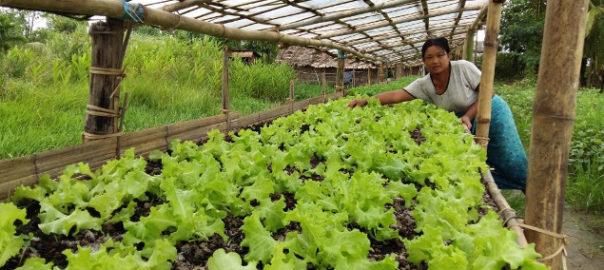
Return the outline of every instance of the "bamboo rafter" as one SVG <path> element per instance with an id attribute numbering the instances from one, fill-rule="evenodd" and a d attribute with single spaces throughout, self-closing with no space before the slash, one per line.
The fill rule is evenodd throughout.
<path id="1" fill-rule="evenodd" d="M 460 0 L 459 3 L 459 8 L 460 10 L 457 17 L 456 17 L 454 25 L 450 32 L 449 39 L 453 39 L 452 38 L 457 27 L 461 19 L 464 12 L 464 8 L 465 6 L 466 0 Z"/>
<path id="2" fill-rule="evenodd" d="M 348 56 L 375 63 L 386 61 L 392 64 L 402 61 L 407 65 L 417 64 L 416 60 L 422 40 L 430 36 L 445 36 L 451 39 L 453 46 L 458 44 L 456 34 L 473 29 L 467 21 L 473 21 L 476 27 L 480 27 L 483 19 L 477 20 L 481 13 L 467 11 L 482 9 L 486 6 L 487 0 L 466 0 L 462 1 L 444 0 L 337 0 L 330 1 L 275 0 L 136 0 L 128 4 L 134 9 L 136 1 L 144 5 L 145 13 L 152 11 L 155 23 L 143 22 L 166 29 L 181 29 L 191 31 L 190 26 L 208 23 L 212 25 L 200 33 L 235 39 L 263 40 L 310 47 L 333 54 L 335 49 L 342 49 Z M 124 17 L 122 3 L 118 0 L 62 0 L 58 1 L 44 0 L 0 0 L 3 6 L 79 15 L 95 15 L 108 16 L 107 6 L 114 19 Z M 174 16 L 156 13 L 158 10 L 169 12 Z M 185 21 L 188 26 L 183 28 L 180 24 Z M 54 5 L 57 9 L 47 8 Z"/>

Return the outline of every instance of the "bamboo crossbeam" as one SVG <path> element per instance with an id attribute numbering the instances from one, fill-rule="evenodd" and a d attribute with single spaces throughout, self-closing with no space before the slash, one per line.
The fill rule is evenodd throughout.
<path id="1" fill-rule="evenodd" d="M 165 11 L 172 12 L 191 7 L 196 6 L 198 6 L 202 4 L 211 2 L 211 0 L 184 0 L 184 1 L 164 6 L 161 9 Z"/>
<path id="2" fill-rule="evenodd" d="M 393 22 L 389 15 L 380 8 L 379 7 L 376 11 L 384 17 L 384 19 L 388 21 L 390 25 L 404 42 L 405 38 L 400 31 Z M 368 0 L 362 0 L 370 7 L 375 7 L 376 5 L 372 1 Z M 370 40 L 373 40 L 373 37 L 369 35 L 364 31 L 362 33 L 366 35 Z M 379 45 L 379 46 L 385 49 L 386 49 L 380 41 L 376 41 Z M 404 56 L 397 52 L 393 50 L 392 50 L 393 52 L 402 56 Z M 414 45 L 409 45 L 413 47 L 417 50 Z"/>
<path id="3" fill-rule="evenodd" d="M 427 1 L 425 0 L 421 0 L 422 11 L 424 15 L 423 21 L 424 21 L 425 26 L 425 30 L 429 38 L 430 37 L 432 36 L 429 25 L 429 15 Z M 463 12 L 463 7 L 461 7 L 460 9 L 459 7 L 459 12 Z"/>
<path id="4" fill-rule="evenodd" d="M 476 32 L 478 29 L 482 24 L 484 20 L 487 15 L 488 5 L 485 5 L 480 11 L 476 18 L 470 27 L 470 29 L 471 31 Z"/>
<path id="5" fill-rule="evenodd" d="M 493 94 L 494 75 L 496 56 L 498 48 L 498 36 L 500 28 L 502 7 L 503 5 L 500 1 L 490 0 L 488 5 L 487 24 L 486 34 L 484 44 L 484 51 L 479 95 L 478 100 L 478 110 L 476 120 L 477 123 L 475 140 L 485 149 L 487 150 L 489 133 L 489 128 L 491 117 L 491 102 Z"/>
<path id="6" fill-rule="evenodd" d="M 317 39 L 323 39 L 360 32 L 361 31 L 365 31 L 391 25 L 391 23 L 387 21 L 383 22 L 379 22 L 370 24 L 362 27 L 358 27 L 354 30 L 347 30 L 335 31 L 331 33 L 319 36 Z M 428 14 L 423 14 L 419 16 L 410 16 L 412 17 L 405 16 L 402 18 L 392 20 L 392 23 L 396 24 L 423 19 L 459 12 L 461 10 L 457 8 L 446 9 Z M 482 8 L 482 4 L 476 4 L 464 8 L 464 10 L 478 10 Z"/>
<path id="7" fill-rule="evenodd" d="M 241 40 L 258 40 L 284 43 L 294 45 L 322 48 L 324 47 L 338 49 L 351 54 L 359 58 L 367 59 L 376 62 L 382 61 L 381 59 L 365 54 L 359 52 L 355 49 L 340 45 L 330 41 L 311 39 L 287 35 L 269 31 L 247 30 L 226 27 L 222 25 L 214 24 L 175 14 L 162 10 L 146 7 L 142 7 L 144 11 L 143 19 L 145 24 L 159 26 L 171 29 L 178 29 L 232 39 Z M 106 16 L 110 18 L 121 18 L 124 14 L 124 8 L 121 2 L 109 0 L 65 0 L 61 1 L 51 0 L 13 0 L 1 2 L 3 6 L 21 9 L 30 9 L 42 11 L 86 15 L 95 15 Z"/>
<path id="8" fill-rule="evenodd" d="M 362 39 L 360 40 L 356 40 L 344 43 L 345 44 L 349 46 L 351 46 L 363 44 L 375 41 L 391 39 L 400 37 L 399 34 L 394 31 L 390 32 L 395 34 L 390 34 L 379 36 L 374 37 L 373 40 Z M 422 33 L 426 30 L 423 29 L 419 29 L 414 31 L 406 32 L 401 32 L 401 34 L 405 36 L 407 35 L 411 35 L 415 34 Z M 442 30 L 452 28 L 449 26 L 446 26 L 442 27 L 432 28 L 433 31 Z M 471 24 L 463 24 L 458 26 L 458 28 L 463 28 L 471 26 Z"/>
<path id="9" fill-rule="evenodd" d="M 412 45 L 418 43 L 422 43 L 426 41 L 426 40 L 427 39 L 424 38 L 420 39 L 411 39 L 405 40 L 401 42 L 391 43 L 384 43 L 382 47 L 380 48 L 374 48 L 367 50 L 363 52 L 369 53 L 387 48 L 394 48 L 403 46 L 408 45 Z M 460 31 L 455 33 L 456 35 L 459 34 L 463 34 L 467 32 L 465 31 Z M 449 42 L 453 41 L 455 39 L 449 38 Z"/>
<path id="10" fill-rule="evenodd" d="M 536 93 L 533 105 L 532 132 L 530 144 L 526 207 L 526 224 L 559 234 L 563 225 L 563 216 L 565 189 L 570 144 L 575 116 L 576 96 L 579 87 L 580 69 L 583 51 L 586 15 L 588 7 L 588 0 L 563 0 L 559 1 L 549 1 L 547 6 Z M 527 240 L 536 244 L 536 251 L 546 256 L 553 255 L 563 244 L 563 240 L 534 231 L 527 231 Z M 560 254 L 544 262 L 554 270 L 561 269 L 562 256 Z"/>
<path id="11" fill-rule="evenodd" d="M 397 0 L 395 1 L 385 2 L 364 8 L 360 8 L 349 11 L 340 12 L 336 12 L 328 15 L 316 17 L 316 18 L 296 23 L 285 24 L 280 26 L 278 30 L 284 30 L 295 29 L 301 27 L 328 21 L 334 21 L 334 20 L 357 15 L 365 13 L 379 10 L 415 2 L 418 0 Z"/>
<path id="12" fill-rule="evenodd" d="M 458 5 L 460 9 L 460 10 L 457 17 L 456 17 L 454 25 L 450 32 L 449 39 L 453 39 L 452 38 L 458 25 L 460 20 L 461 20 L 464 10 L 463 9 L 465 6 L 466 0 L 460 0 Z"/>

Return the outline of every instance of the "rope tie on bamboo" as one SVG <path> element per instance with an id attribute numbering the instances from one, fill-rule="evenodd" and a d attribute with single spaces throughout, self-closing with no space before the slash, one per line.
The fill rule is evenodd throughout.
<path id="1" fill-rule="evenodd" d="M 562 243 L 558 249 L 552 254 L 542 258 L 536 259 L 541 262 L 550 260 L 561 254 L 563 255 L 561 257 L 562 261 L 563 269 L 566 270 L 567 268 L 566 261 L 566 257 L 568 256 L 566 248 L 568 246 L 567 235 L 549 231 L 533 226 L 525 224 L 519 224 L 520 227 L 540 233 L 547 235 L 554 238 L 562 240 Z"/>
<path id="2" fill-rule="evenodd" d="M 124 70 L 120 69 L 110 68 L 96 67 L 92 66 L 91 68 L 90 66 L 90 73 L 92 74 L 107 75 L 111 75 L 121 77 L 126 77 Z"/>
<path id="3" fill-rule="evenodd" d="M 505 218 L 505 219 L 503 222 L 503 226 L 509 227 L 508 224 L 508 222 L 512 219 L 517 218 L 515 210 L 511 209 L 513 208 L 506 207 L 498 211 L 498 215 L 505 217 L 506 213 L 507 212 L 511 212 L 509 216 Z"/>
<path id="4" fill-rule="evenodd" d="M 178 10 L 176 13 L 178 20 L 176 24 L 170 27 L 162 27 L 161 30 L 168 31 L 172 31 L 176 29 L 181 25 L 182 21 L 182 16 Z"/>
<path id="5" fill-rule="evenodd" d="M 133 20 L 134 22 L 141 23 L 143 22 L 143 17 L 144 13 L 142 4 L 138 3 L 137 3 L 135 8 L 133 10 L 129 3 L 126 2 L 131 0 L 124 1 L 126 0 L 121 0 L 122 3 L 124 8 L 124 15 L 122 16 L 122 20 Z"/>
<path id="6" fill-rule="evenodd" d="M 103 108 L 101 107 L 90 104 L 88 104 L 86 109 L 86 113 L 89 115 L 107 117 L 111 117 L 115 118 L 120 116 L 120 108 L 112 109 Z"/>
<path id="7" fill-rule="evenodd" d="M 573 121 L 575 120 L 575 117 L 571 116 L 560 115 L 546 114 L 538 112 L 536 112 L 535 111 L 534 116 L 540 116 L 548 118 L 553 118 L 562 120 Z"/>
<path id="8" fill-rule="evenodd" d="M 486 142 L 490 141 L 490 138 L 486 137 L 474 136 L 474 139 L 477 140 L 482 141 L 486 141 Z"/>

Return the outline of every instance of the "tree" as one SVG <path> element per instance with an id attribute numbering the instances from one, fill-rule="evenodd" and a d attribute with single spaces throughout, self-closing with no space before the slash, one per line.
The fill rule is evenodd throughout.
<path id="1" fill-rule="evenodd" d="M 546 4 L 546 0 L 512 0 L 507 2 L 502 14 L 501 31 L 501 45 L 506 49 L 512 52 L 516 52 L 521 54 L 526 64 L 527 70 L 527 74 L 532 75 L 536 74 L 540 58 L 543 34 L 543 30 L 545 18 Z"/>
<path id="2" fill-rule="evenodd" d="M 12 12 L 4 12 L 0 10 L 0 51 L 5 51 L 9 49 L 14 45 L 27 41 L 23 35 L 23 28 L 21 23 L 16 14 Z"/>
<path id="3" fill-rule="evenodd" d="M 604 44 L 604 0 L 591 0 L 589 6 L 586 25 L 586 29 L 584 51 L 584 59 L 590 59 L 590 68 L 587 73 L 588 81 L 591 79 L 594 84 L 589 85 L 589 83 L 585 82 L 587 86 L 598 85 L 604 90 L 603 74 L 602 74 L 604 67 L 604 48 L 602 44 Z M 582 71 L 584 71 L 585 67 L 582 66 Z"/>

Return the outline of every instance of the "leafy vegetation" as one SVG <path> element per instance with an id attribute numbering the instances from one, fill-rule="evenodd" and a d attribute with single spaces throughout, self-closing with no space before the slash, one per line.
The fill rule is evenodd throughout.
<path id="1" fill-rule="evenodd" d="M 44 177 L 36 187 L 18 187 L 12 201 L 27 209 L 27 218 L 39 225 L 29 227 L 52 244 L 67 235 L 79 240 L 82 234 L 103 232 L 96 248 L 82 242 L 63 251 L 64 262 L 40 252 L 38 259 L 24 247 L 24 267 L 77 269 L 92 265 L 100 269 L 130 268 L 135 269 L 170 269 L 186 255 L 185 243 L 201 245 L 214 239 L 247 248 L 230 251 L 223 245 L 214 245 L 195 265 L 207 265 L 209 270 L 231 269 L 316 269 L 398 269 L 401 263 L 427 266 L 431 269 L 447 269 L 454 263 L 457 269 L 501 269 L 507 265 L 511 269 L 547 269 L 535 260 L 538 256 L 532 244 L 523 250 L 515 242 L 515 233 L 503 227 L 495 212 L 484 204 L 479 170 L 485 170 L 486 154 L 482 148 L 472 142 L 472 136 L 464 132 L 455 115 L 419 100 L 392 106 L 382 106 L 373 98 L 365 108 L 348 109 L 346 105 L 351 99 L 345 98 L 296 112 L 256 131 L 245 129 L 227 136 L 214 129 L 205 145 L 173 141 L 169 153 L 153 152 L 149 161 L 134 157 L 134 150 L 129 150 L 122 159 L 110 161 L 94 173 L 85 163 L 67 167 L 57 182 Z M 369 259 L 370 252 L 383 242 L 404 244 L 408 255 L 398 248 L 386 252 L 378 259 Z M 395 213 L 412 212 L 413 227 L 405 227 Z M 241 219 L 240 231 L 244 239 L 232 238 L 232 219 Z M 149 162 L 161 165 L 161 170 L 153 175 L 146 172 Z M 25 214 L 8 203 L 0 214 L 19 212 L 19 218 Z M 23 237 L 12 230 L 5 238 Z"/>
<path id="2" fill-rule="evenodd" d="M 3 124 L 0 128 L 0 159 L 16 157 L 55 148 L 76 144 L 82 140 L 80 136 L 85 118 L 85 108 L 88 98 L 88 77 L 90 62 L 90 42 L 86 30 L 87 24 L 59 17 L 53 18 L 49 24 L 52 28 L 38 30 L 37 36 L 45 37 L 42 41 L 14 46 L 0 56 L 0 112 L 3 116 Z M 126 132 L 218 114 L 220 110 L 222 65 L 222 46 L 208 37 L 188 39 L 177 33 L 173 35 L 163 35 L 159 38 L 145 34 L 145 27 L 141 33 L 133 33 L 124 64 L 128 76 L 122 84 L 122 99 L 126 92 L 131 93 L 124 127 Z M 274 107 L 285 101 L 289 91 L 289 81 L 295 77 L 293 70 L 285 65 L 267 64 L 260 60 L 250 67 L 238 61 L 230 61 L 230 75 L 231 111 L 246 114 Z"/>
<path id="3" fill-rule="evenodd" d="M 589 88 L 582 88 L 578 93 L 576 107 L 576 117 L 570 149 L 569 166 L 569 173 L 567 181 L 567 189 L 566 200 L 575 208 L 579 210 L 588 210 L 598 214 L 604 211 L 604 186 L 600 181 L 604 171 L 604 141 L 604 124 L 601 120 L 604 116 L 604 110 L 600 104 L 604 104 L 604 96 L 598 93 L 597 89 Z M 513 113 L 520 136 L 527 153 L 529 149 L 532 117 L 532 106 L 535 93 L 535 85 L 527 80 L 513 85 L 500 84 L 496 85 L 495 92 L 502 96 L 508 103 Z"/>

